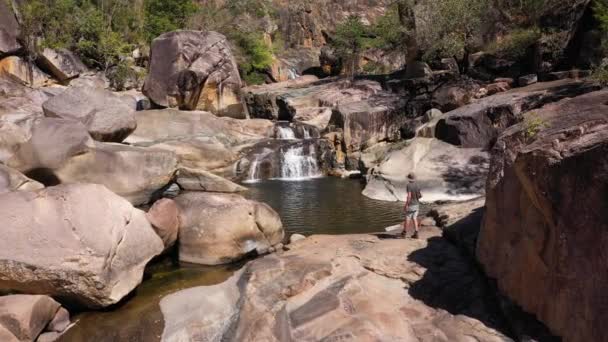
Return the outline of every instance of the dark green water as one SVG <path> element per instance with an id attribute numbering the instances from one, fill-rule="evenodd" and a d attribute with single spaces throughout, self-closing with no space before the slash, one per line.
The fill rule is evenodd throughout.
<path id="1" fill-rule="evenodd" d="M 369 199 L 361 195 L 362 185 L 358 180 L 343 180 L 335 178 L 320 178 L 296 182 L 276 181 L 266 181 L 247 185 L 251 190 L 245 195 L 251 199 L 266 202 L 280 214 L 288 236 L 293 233 L 312 234 L 342 234 L 376 232 L 383 231 L 385 227 L 400 223 L 402 204 L 382 202 Z M 106 311 L 88 312 L 76 315 L 74 319 L 77 323 L 59 340 L 63 342 L 149 342 L 160 341 L 164 325 L 159 303 L 162 298 L 172 293 L 188 288 L 218 284 L 229 278 L 242 264 L 219 267 L 207 267 L 192 265 L 179 265 L 168 256 L 147 269 L 148 276 L 132 295 L 117 306 Z"/>

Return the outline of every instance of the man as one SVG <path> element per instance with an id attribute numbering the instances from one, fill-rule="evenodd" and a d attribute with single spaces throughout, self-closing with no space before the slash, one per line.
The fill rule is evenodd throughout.
<path id="1" fill-rule="evenodd" d="M 416 182 L 416 177 L 414 173 L 410 173 L 408 177 L 409 182 L 407 186 L 407 196 L 405 205 L 404 209 L 405 213 L 405 219 L 404 223 L 402 236 L 406 237 L 407 233 L 408 223 L 412 221 L 415 229 L 414 235 L 413 233 L 412 237 L 414 239 L 418 239 L 418 229 L 419 231 L 418 222 L 418 217 L 420 206 L 420 200 L 422 196 L 419 188 Z"/>

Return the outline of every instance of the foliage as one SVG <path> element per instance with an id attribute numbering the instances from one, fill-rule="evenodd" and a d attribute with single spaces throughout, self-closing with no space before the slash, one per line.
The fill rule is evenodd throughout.
<path id="1" fill-rule="evenodd" d="M 531 113 L 524 121 L 524 136 L 527 141 L 534 139 L 540 131 L 548 126 L 545 120 L 539 116 L 535 113 Z"/>
<path id="2" fill-rule="evenodd" d="M 163 33 L 180 29 L 186 27 L 190 17 L 198 11 L 198 6 L 191 0 L 145 0 L 145 24 L 144 26 L 145 36 L 149 42 Z"/>
<path id="3" fill-rule="evenodd" d="M 608 86 L 608 59 L 604 59 L 599 65 L 593 67 L 592 70 L 591 78 L 599 83 L 600 83 L 600 85 L 604 87 Z"/>
<path id="4" fill-rule="evenodd" d="M 527 50 L 541 38 L 541 31 L 536 27 L 528 29 L 517 29 L 506 36 L 500 41 L 495 42 L 489 45 L 486 49 L 487 51 L 500 57 L 515 60 L 522 58 L 526 54 Z"/>
<path id="5" fill-rule="evenodd" d="M 350 76 L 354 76 L 355 73 L 359 71 L 360 56 L 364 49 L 369 46 L 369 40 L 370 36 L 367 27 L 363 24 L 360 17 L 356 16 L 349 16 L 346 20 L 338 25 L 331 44 L 336 54 L 343 62 L 346 67 L 346 73 Z"/>
<path id="6" fill-rule="evenodd" d="M 273 60 L 273 51 L 264 40 L 260 33 L 245 33 L 237 31 L 236 32 L 232 32 L 230 37 L 239 49 L 239 65 L 243 77 L 248 84 L 258 84 L 263 83 L 265 79 L 263 73 L 272 66 Z"/>
<path id="7" fill-rule="evenodd" d="M 596 19 L 599 22 L 601 30 L 605 32 L 608 32 L 608 0 L 595 0 L 593 3 L 593 12 Z"/>
<path id="8" fill-rule="evenodd" d="M 401 49 L 404 39 L 404 33 L 400 23 L 397 7 L 391 6 L 384 15 L 379 18 L 370 29 L 373 39 L 370 40 L 371 47 L 387 50 L 394 50 Z"/>

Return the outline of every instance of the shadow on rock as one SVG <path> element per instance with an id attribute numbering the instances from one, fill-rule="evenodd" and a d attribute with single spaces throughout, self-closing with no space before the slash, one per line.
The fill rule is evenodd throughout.
<path id="1" fill-rule="evenodd" d="M 433 237 L 428 240 L 428 246 L 418 250 L 408 255 L 408 260 L 414 262 L 427 269 L 424 277 L 410 286 L 409 293 L 413 298 L 420 300 L 430 307 L 445 310 L 454 315 L 462 315 L 474 318 L 495 329 L 507 335 L 512 335 L 508 330 L 507 325 L 502 317 L 494 295 L 487 286 L 485 277 L 467 258 L 460 254 L 459 250 L 441 237 Z"/>

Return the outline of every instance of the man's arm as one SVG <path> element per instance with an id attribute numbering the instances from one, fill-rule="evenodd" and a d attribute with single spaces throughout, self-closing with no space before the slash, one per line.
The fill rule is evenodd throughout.
<path id="1" fill-rule="evenodd" d="M 408 211 L 406 210 L 408 209 L 411 202 L 412 197 L 412 193 L 408 191 L 407 194 L 406 203 L 405 201 L 404 211 Z"/>

